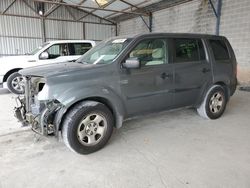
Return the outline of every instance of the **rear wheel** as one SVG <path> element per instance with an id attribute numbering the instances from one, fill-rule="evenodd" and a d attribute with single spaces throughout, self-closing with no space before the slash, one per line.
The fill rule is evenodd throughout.
<path id="1" fill-rule="evenodd" d="M 197 107 L 197 111 L 199 114 L 201 116 L 208 119 L 216 119 L 220 117 L 224 112 L 226 107 L 227 101 L 226 97 L 225 90 L 222 86 L 218 85 L 213 85 L 208 91 L 202 103 L 198 109 Z"/>
<path id="2" fill-rule="evenodd" d="M 108 108 L 103 104 L 98 102 L 90 101 L 85 101 L 78 104 L 66 114 L 66 117 L 63 123 L 62 132 L 63 139 L 68 148 L 75 152 L 82 154 L 88 154 L 96 151 L 100 149 L 105 146 L 111 136 L 113 129 L 114 123 L 112 114 Z"/>
<path id="3" fill-rule="evenodd" d="M 23 79 L 21 75 L 17 72 L 15 72 L 11 74 L 7 79 L 7 86 L 10 92 L 14 93 L 15 94 L 23 94 L 24 92 L 24 88 Z"/>

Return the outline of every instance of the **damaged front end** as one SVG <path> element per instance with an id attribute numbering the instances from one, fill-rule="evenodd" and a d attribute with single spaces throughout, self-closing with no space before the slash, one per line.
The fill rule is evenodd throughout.
<path id="1" fill-rule="evenodd" d="M 14 110 L 14 114 L 17 119 L 24 125 L 31 125 L 32 129 L 36 132 L 43 135 L 50 135 L 52 134 L 57 135 L 57 130 L 55 120 L 56 113 L 63 107 L 59 101 L 55 100 L 45 100 L 38 97 L 42 92 L 46 92 L 46 81 L 44 78 L 40 77 L 28 76 L 24 76 L 23 83 L 25 90 L 24 95 L 17 96 L 16 101 L 17 105 Z"/>

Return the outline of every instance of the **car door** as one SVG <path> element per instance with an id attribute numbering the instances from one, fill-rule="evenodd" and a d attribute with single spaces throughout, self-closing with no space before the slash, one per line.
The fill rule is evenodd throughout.
<path id="1" fill-rule="evenodd" d="M 168 52 L 169 48 L 168 44 L 168 40 L 164 38 L 152 38 L 148 39 L 145 39 L 138 42 L 127 55 L 126 59 L 131 58 L 137 58 L 140 62 L 140 68 L 136 69 L 128 69 L 122 68 L 120 80 L 121 90 L 125 103 L 127 110 L 128 116 L 136 115 L 136 114 L 149 112 L 161 110 L 166 109 L 172 106 L 174 97 L 173 90 L 173 68 L 172 64 L 169 64 L 169 59 Z"/>
<path id="2" fill-rule="evenodd" d="M 68 44 L 66 43 L 57 43 L 59 44 L 54 44 L 49 47 L 41 53 L 40 54 L 38 58 L 39 58 L 37 63 L 40 65 L 46 64 L 53 63 L 61 62 L 70 61 L 68 46 Z M 47 52 L 48 53 L 48 57 L 46 58 L 41 58 L 41 56 L 43 52 Z"/>
<path id="3" fill-rule="evenodd" d="M 174 75 L 175 79 L 174 78 L 175 92 L 175 107 L 191 106 L 195 105 L 205 88 L 212 83 L 212 77 L 211 64 L 208 60 L 208 56 L 205 52 L 205 43 L 201 39 L 191 38 L 175 38 L 171 40 L 172 42 L 174 71 Z"/>
<path id="4" fill-rule="evenodd" d="M 230 80 L 234 81 L 234 66 L 232 62 L 233 60 L 233 54 L 230 54 L 228 48 L 229 50 L 229 47 L 224 40 L 220 39 L 221 40 L 215 39 L 211 39 L 209 40 L 208 41 L 209 45 L 212 56 L 213 62 L 213 72 L 216 79 L 221 80 L 225 80 L 225 78 L 233 78 Z"/>

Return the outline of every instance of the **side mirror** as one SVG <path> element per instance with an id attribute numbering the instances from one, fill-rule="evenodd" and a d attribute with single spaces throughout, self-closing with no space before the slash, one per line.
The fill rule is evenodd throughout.
<path id="1" fill-rule="evenodd" d="M 128 69 L 135 69 L 140 68 L 140 62 L 138 58 L 129 58 L 123 63 L 123 67 L 127 68 Z"/>
<path id="2" fill-rule="evenodd" d="M 40 59 L 44 60 L 49 58 L 49 56 L 48 52 L 42 52 L 39 57 Z"/>

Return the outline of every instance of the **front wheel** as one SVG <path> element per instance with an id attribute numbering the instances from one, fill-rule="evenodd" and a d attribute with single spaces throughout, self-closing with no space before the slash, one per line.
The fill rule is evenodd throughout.
<path id="1" fill-rule="evenodd" d="M 23 79 L 21 75 L 17 72 L 15 72 L 11 74 L 7 79 L 7 86 L 9 91 L 15 94 L 23 94 L 24 92 L 24 88 Z"/>
<path id="2" fill-rule="evenodd" d="M 199 115 L 207 119 L 216 119 L 220 117 L 221 117 L 224 112 L 226 107 L 227 101 L 225 93 L 225 89 L 221 86 L 219 85 L 213 85 L 208 91 L 201 105 L 197 108 L 197 113 L 198 111 Z"/>
<path id="3" fill-rule="evenodd" d="M 72 149 L 71 150 L 80 154 L 88 154 L 96 151 L 100 149 L 105 146 L 111 136 L 113 130 L 114 122 L 112 114 L 108 108 L 103 104 L 98 102 L 90 101 L 85 101 L 76 105 L 67 113 L 64 121 L 62 126 L 62 134 L 64 142 L 68 148 Z"/>

